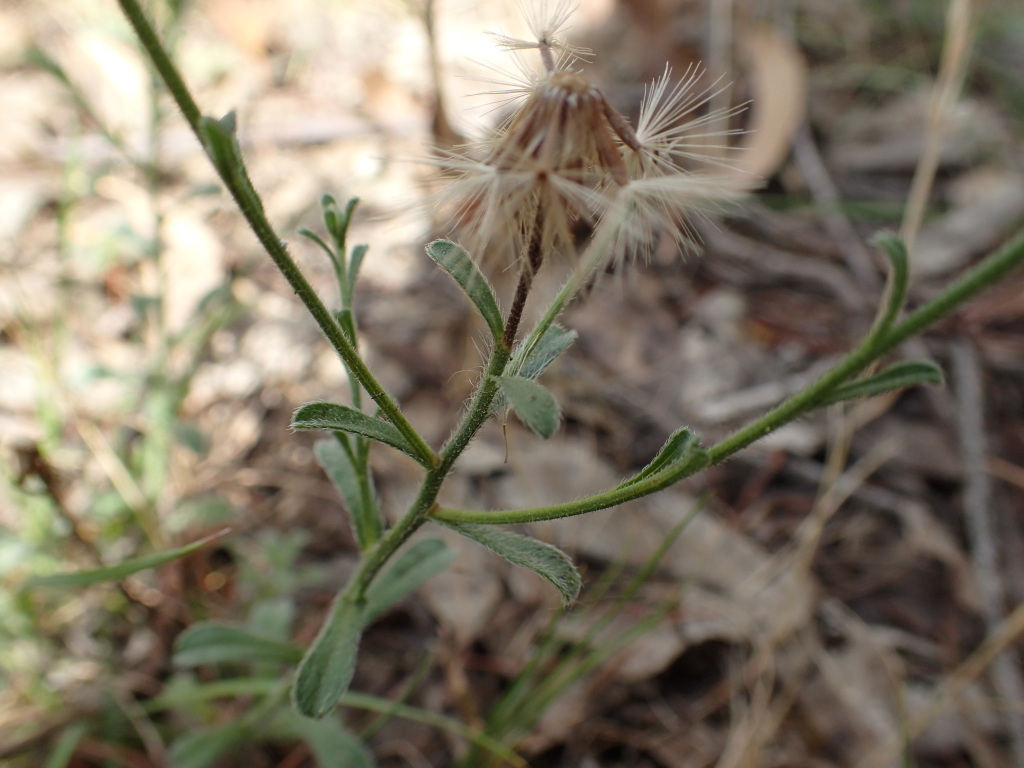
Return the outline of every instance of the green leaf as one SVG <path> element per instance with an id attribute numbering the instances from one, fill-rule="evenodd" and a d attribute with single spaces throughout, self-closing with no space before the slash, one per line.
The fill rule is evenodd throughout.
<path id="1" fill-rule="evenodd" d="M 351 309 L 345 308 L 336 312 L 335 316 L 347 339 L 355 346 L 357 346 L 357 336 L 354 316 Z"/>
<path id="2" fill-rule="evenodd" d="M 82 721 L 77 721 L 63 729 L 51 748 L 45 764 L 42 768 L 67 768 L 74 757 L 79 742 L 88 733 L 89 723 Z"/>
<path id="3" fill-rule="evenodd" d="M 334 242 L 337 253 L 343 256 L 346 252 L 346 241 L 348 229 L 355 209 L 360 202 L 359 198 L 354 197 L 347 201 L 344 211 L 341 210 L 333 196 L 326 194 L 321 199 L 321 203 L 325 227 Z"/>
<path id="4" fill-rule="evenodd" d="M 558 325 L 552 325 L 542 335 L 536 344 L 528 350 L 524 347 L 519 347 L 507 365 L 504 372 L 505 376 L 517 376 L 527 379 L 535 380 L 562 354 L 573 344 L 578 335 L 575 331 L 568 330 Z M 492 404 L 490 413 L 494 413 L 507 404 L 507 400 L 503 393 L 499 393 Z"/>
<path id="5" fill-rule="evenodd" d="M 145 705 L 147 714 L 172 710 L 186 711 L 202 720 L 210 720 L 218 712 L 223 711 L 216 701 L 220 699 L 248 697 L 276 703 L 282 693 L 287 693 L 287 686 L 283 686 L 280 677 L 256 677 L 250 676 L 228 677 L 208 683 L 200 683 L 193 673 L 177 672 L 166 681 L 160 694 L 148 700 Z"/>
<path id="6" fill-rule="evenodd" d="M 179 548 L 131 559 L 112 566 L 89 570 L 30 577 L 25 583 L 25 587 L 48 587 L 52 588 L 89 586 L 95 584 L 119 580 L 138 572 L 159 566 L 189 554 L 215 539 L 227 533 L 229 529 L 225 529 L 217 533 L 206 537 Z"/>
<path id="7" fill-rule="evenodd" d="M 192 730 L 174 741 L 170 749 L 170 764 L 177 768 L 206 768 L 211 765 L 228 749 L 243 742 L 250 743 L 252 740 L 248 725 L 235 721 L 221 726 L 205 729 Z"/>
<path id="8" fill-rule="evenodd" d="M 359 642 L 365 622 L 364 610 L 343 595 L 299 665 L 292 694 L 295 707 L 303 716 L 320 719 L 334 709 L 340 697 L 347 689 L 354 673 Z"/>
<path id="9" fill-rule="evenodd" d="M 499 376 L 495 378 L 508 402 L 524 424 L 541 437 L 548 438 L 554 434 L 560 420 L 560 409 L 556 399 L 547 389 L 533 380 L 520 377 Z"/>
<path id="10" fill-rule="evenodd" d="M 944 383 L 943 373 L 937 365 L 928 361 L 906 361 L 894 364 L 871 376 L 844 384 L 831 391 L 822 401 L 820 405 L 829 405 L 850 399 L 873 396 L 894 390 L 921 384 L 930 384 L 940 386 Z"/>
<path id="11" fill-rule="evenodd" d="M 292 428 L 300 430 L 317 429 L 324 429 L 359 435 L 393 447 L 405 453 L 424 466 L 429 467 L 429 463 L 418 455 L 399 430 L 390 423 L 371 416 L 357 409 L 339 404 L 319 402 L 303 406 L 296 410 L 292 420 Z"/>
<path id="12" fill-rule="evenodd" d="M 236 136 L 237 123 L 235 111 L 231 111 L 222 118 L 218 119 L 207 116 L 201 117 L 199 121 L 199 131 L 203 144 L 216 168 L 223 175 L 233 175 L 235 170 L 241 159 L 241 155 Z"/>
<path id="13" fill-rule="evenodd" d="M 287 642 L 294 619 L 296 610 L 295 602 L 292 597 L 279 596 L 261 598 L 257 599 L 252 603 L 247 621 L 245 625 L 251 633 L 260 637 L 283 642 Z"/>
<path id="14" fill-rule="evenodd" d="M 354 535 L 361 548 L 365 549 L 372 543 L 378 540 L 382 531 L 382 522 L 376 506 L 366 510 L 363 498 L 358 471 L 353 462 L 353 458 L 337 438 L 328 438 L 317 442 L 314 447 L 314 455 L 327 474 L 332 483 L 343 497 L 350 516 Z"/>
<path id="15" fill-rule="evenodd" d="M 370 752 L 359 739 L 334 719 L 312 720 L 286 710 L 281 712 L 275 720 L 273 732 L 281 737 L 301 739 L 307 743 L 314 755 L 318 768 L 373 768 L 376 764 Z"/>
<path id="16" fill-rule="evenodd" d="M 373 581 L 366 594 L 366 622 L 370 621 L 404 598 L 429 578 L 443 570 L 454 560 L 456 553 L 439 539 L 424 539 L 414 543 L 402 551 L 388 569 L 382 573 Z"/>
<path id="17" fill-rule="evenodd" d="M 198 131 L 203 145 L 217 171 L 230 186 L 234 184 L 242 195 L 239 204 L 244 209 L 249 208 L 263 212 L 262 200 L 256 192 L 246 170 L 242 153 L 237 138 L 237 124 L 235 111 L 231 111 L 219 119 L 201 115 L 198 122 Z"/>
<path id="18" fill-rule="evenodd" d="M 427 255 L 444 270 L 464 291 L 483 316 L 495 340 L 501 340 L 504 331 L 504 327 L 499 308 L 491 287 L 467 251 L 458 244 L 445 240 L 436 240 L 426 246 Z"/>
<path id="19" fill-rule="evenodd" d="M 261 636 L 245 628 L 210 621 L 196 623 L 180 634 L 175 644 L 174 663 L 180 667 L 192 667 L 204 664 L 248 662 L 294 665 L 302 659 L 302 651 L 292 644 L 278 640 Z"/>
<path id="20" fill-rule="evenodd" d="M 364 245 L 360 245 L 352 247 L 352 253 L 348 260 L 348 279 L 349 291 L 355 284 L 355 280 L 359 274 L 359 269 L 362 265 L 362 259 L 366 258 L 367 253 L 370 249 L 370 246 Z"/>
<path id="21" fill-rule="evenodd" d="M 517 350 L 507 370 L 524 378 L 531 379 L 537 379 L 544 370 L 573 344 L 578 335 L 576 331 L 568 330 L 554 323 L 542 334 L 535 345 L 526 352 L 525 359 L 518 359 L 524 349 Z"/>
<path id="22" fill-rule="evenodd" d="M 884 333 L 891 327 L 897 316 L 902 309 L 906 298 L 909 279 L 909 262 L 905 244 L 898 236 L 892 233 L 882 233 L 875 237 L 875 242 L 881 247 L 888 257 L 890 264 L 890 268 L 884 301 L 884 308 L 876 323 L 873 333 Z"/>
<path id="23" fill-rule="evenodd" d="M 689 430 L 682 428 L 673 433 L 668 439 L 653 459 L 635 476 L 620 484 L 617 488 L 624 488 L 635 484 L 651 476 L 674 467 L 679 467 L 685 464 L 707 461 L 707 454 L 700 447 L 698 436 Z"/>
<path id="24" fill-rule="evenodd" d="M 555 546 L 533 538 L 500 529 L 494 526 L 462 523 L 437 521 L 472 539 L 513 564 L 531 570 L 550 582 L 559 591 L 564 604 L 568 605 L 578 596 L 582 583 L 580 574 L 568 556 Z"/>
<path id="25" fill-rule="evenodd" d="M 63 67 L 44 50 L 33 45 L 24 52 L 24 62 L 34 68 L 42 69 L 59 80 L 65 86 L 73 91 L 77 90 Z"/>
<path id="26" fill-rule="evenodd" d="M 337 257 L 331 248 L 313 231 L 304 227 L 297 229 L 299 235 L 303 236 L 317 244 L 323 250 L 334 265 L 336 270 L 338 268 Z"/>

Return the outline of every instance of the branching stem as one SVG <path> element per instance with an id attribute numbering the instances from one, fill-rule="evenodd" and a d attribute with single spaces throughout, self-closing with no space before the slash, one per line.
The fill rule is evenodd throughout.
<path id="1" fill-rule="evenodd" d="M 660 491 L 708 466 L 720 463 L 755 442 L 819 406 L 834 389 L 856 376 L 907 339 L 917 334 L 1005 275 L 1024 261 L 1024 231 L 998 251 L 987 258 L 934 298 L 910 314 L 901 322 L 879 333 L 872 333 L 861 344 L 809 386 L 707 450 L 708 461 L 653 475 L 641 481 L 575 501 L 532 509 L 489 511 L 439 508 L 434 514 L 437 519 L 453 522 L 487 524 L 511 524 L 541 521 L 579 515 L 615 506 Z"/>

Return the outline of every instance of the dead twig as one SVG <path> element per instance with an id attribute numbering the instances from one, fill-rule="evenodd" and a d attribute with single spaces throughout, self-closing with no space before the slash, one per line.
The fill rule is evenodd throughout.
<path id="1" fill-rule="evenodd" d="M 952 344 L 951 357 L 957 396 L 961 453 L 964 467 L 964 509 L 973 565 L 981 595 L 982 611 L 990 635 L 994 632 L 1004 617 L 1005 593 L 1002 581 L 996 527 L 991 508 L 992 488 L 991 477 L 987 469 L 987 444 L 984 419 L 984 393 L 979 360 L 975 347 L 969 339 L 961 338 Z M 1024 685 L 1013 649 L 1007 649 L 996 657 L 993 663 L 993 683 L 1002 701 L 1008 702 L 1024 702 Z M 1009 737 L 1015 765 L 1024 765 L 1024 714 L 1017 708 L 1008 706 L 999 713 Z"/>
<path id="2" fill-rule="evenodd" d="M 881 284 L 875 260 L 863 243 L 850 221 L 839 209 L 840 195 L 822 158 L 808 125 L 804 123 L 798 131 L 793 146 L 795 161 L 815 201 L 823 210 L 823 222 L 839 248 L 849 271 L 864 290 L 865 300 L 878 294 Z"/>

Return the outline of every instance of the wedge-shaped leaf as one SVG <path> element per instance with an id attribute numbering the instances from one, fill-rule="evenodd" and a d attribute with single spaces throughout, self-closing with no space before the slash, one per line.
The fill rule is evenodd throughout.
<path id="1" fill-rule="evenodd" d="M 405 453 L 427 467 L 399 430 L 390 423 L 369 415 L 357 409 L 340 404 L 317 402 L 300 407 L 293 415 L 292 428 L 301 430 L 318 429 L 333 430 L 362 436 L 393 447 Z"/>
<path id="2" fill-rule="evenodd" d="M 557 429 L 561 414 L 557 400 L 547 389 L 533 380 L 520 377 L 497 376 L 496 380 L 507 401 L 526 426 L 543 438 L 550 438 Z"/>
<path id="3" fill-rule="evenodd" d="M 426 246 L 427 255 L 444 270 L 463 290 L 484 318 L 495 340 L 501 339 L 504 331 L 503 321 L 492 288 L 469 254 L 462 246 L 447 240 L 436 240 Z"/>
<path id="4" fill-rule="evenodd" d="M 201 539 L 179 548 L 131 559 L 109 567 L 73 572 L 30 577 L 25 583 L 25 587 L 80 587 L 119 580 L 135 573 L 162 565 L 186 555 L 194 551 L 226 533 L 226 530 Z"/>
<path id="5" fill-rule="evenodd" d="M 884 307 L 876 323 L 875 332 L 883 332 L 889 329 L 903 307 L 906 297 L 909 278 L 909 263 L 905 244 L 899 237 L 891 233 L 883 233 L 876 237 L 875 242 L 885 251 L 890 263 L 890 268 L 884 301 Z"/>
<path id="6" fill-rule="evenodd" d="M 289 643 L 261 636 L 245 628 L 210 621 L 197 623 L 180 634 L 175 644 L 174 663 L 180 667 L 192 667 L 205 664 L 249 662 L 295 665 L 302 659 L 302 650 Z"/>
<path id="7" fill-rule="evenodd" d="M 354 535 L 361 548 L 365 549 L 380 537 L 382 526 L 381 519 L 373 499 L 364 499 L 357 470 L 353 463 L 352 457 L 339 440 L 333 437 L 316 442 L 314 449 L 314 455 L 342 496 L 349 513 Z"/>
<path id="8" fill-rule="evenodd" d="M 568 556 L 555 546 L 530 537 L 500 529 L 495 526 L 438 521 L 477 542 L 513 564 L 531 570 L 550 582 L 559 592 L 565 605 L 571 603 L 578 595 L 582 584 L 580 574 Z"/>
<path id="9" fill-rule="evenodd" d="M 205 768 L 217 764 L 218 758 L 225 752 L 238 744 L 251 743 L 252 737 L 249 726 L 235 720 L 222 726 L 205 729 L 192 730 L 174 741 L 169 752 L 170 764 L 176 768 Z"/>
<path id="10" fill-rule="evenodd" d="M 362 608 L 343 596 L 336 604 L 321 630 L 299 665 L 292 691 L 292 698 L 297 710 L 304 716 L 318 719 L 323 717 L 333 710 L 342 694 L 347 690 L 354 673 L 359 641 L 365 622 L 365 616 Z"/>
<path id="11" fill-rule="evenodd" d="M 365 611 L 367 623 L 403 599 L 425 581 L 449 566 L 457 554 L 440 539 L 424 539 L 411 544 L 398 555 L 388 569 L 378 576 L 367 591 Z"/>
<path id="12" fill-rule="evenodd" d="M 829 405 L 846 400 L 877 395 L 890 391 L 920 384 L 942 385 L 944 381 L 943 373 L 937 365 L 928 361 L 907 361 L 894 364 L 871 376 L 844 384 L 834 390 L 822 401 L 822 405 Z"/>
<path id="13" fill-rule="evenodd" d="M 519 376 L 530 379 L 537 379 L 546 368 L 572 345 L 578 336 L 576 331 L 568 330 L 554 323 L 547 329 L 533 347 L 526 352 L 525 359 L 518 359 L 518 350 L 509 370 Z"/>
<path id="14" fill-rule="evenodd" d="M 377 765 L 370 752 L 358 737 L 343 727 L 339 721 L 333 719 L 313 720 L 299 716 L 296 712 L 284 710 L 273 721 L 272 730 L 275 736 L 300 739 L 308 744 L 315 757 L 317 768 L 373 768 Z"/>
<path id="15" fill-rule="evenodd" d="M 674 467 L 681 467 L 692 462 L 696 465 L 707 461 L 707 455 L 700 447 L 698 436 L 689 430 L 684 428 L 678 430 L 671 435 L 653 459 L 636 475 L 618 486 L 618 488 L 624 488 L 635 484 L 651 476 Z"/>

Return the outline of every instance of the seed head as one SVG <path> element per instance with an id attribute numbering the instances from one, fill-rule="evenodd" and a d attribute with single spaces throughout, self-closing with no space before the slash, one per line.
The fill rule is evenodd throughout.
<path id="1" fill-rule="evenodd" d="M 567 45 L 560 37 L 573 9 L 566 0 L 543 4 L 525 15 L 534 40 L 522 40 L 497 34 L 498 45 L 511 53 L 514 69 L 491 81 L 500 87 L 490 92 L 511 112 L 490 138 L 445 154 L 435 162 L 453 176 L 438 199 L 472 254 L 487 265 L 503 257 L 510 243 L 518 257 L 538 247 L 545 253 L 575 254 L 586 231 L 592 243 L 601 243 L 608 260 L 646 254 L 664 233 L 685 250 L 693 243 L 685 218 L 736 196 L 744 184 L 721 158 L 727 149 L 723 141 L 730 131 L 718 132 L 710 128 L 736 110 L 701 115 L 700 111 L 719 91 L 712 89 L 694 90 L 703 73 L 698 67 L 688 68 L 680 82 L 674 82 L 670 68 L 646 89 L 636 128 L 608 102 L 601 90 L 582 72 L 581 64 L 589 52 Z M 525 57 L 529 50 L 539 51 L 540 69 L 531 66 Z"/>

